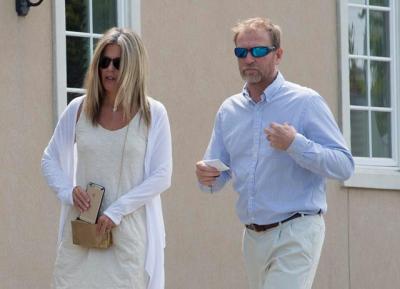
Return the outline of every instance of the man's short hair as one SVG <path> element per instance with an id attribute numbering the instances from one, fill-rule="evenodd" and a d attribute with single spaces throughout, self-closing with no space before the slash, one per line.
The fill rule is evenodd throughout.
<path id="1" fill-rule="evenodd" d="M 244 31 L 247 30 L 251 30 L 262 29 L 270 33 L 272 44 L 276 48 L 280 48 L 281 32 L 281 28 L 277 25 L 273 24 L 271 20 L 267 18 L 255 17 L 256 18 L 251 18 L 241 21 L 240 21 L 231 29 L 234 33 L 234 37 L 233 38 L 235 45 L 236 43 L 237 37 L 239 33 Z"/>

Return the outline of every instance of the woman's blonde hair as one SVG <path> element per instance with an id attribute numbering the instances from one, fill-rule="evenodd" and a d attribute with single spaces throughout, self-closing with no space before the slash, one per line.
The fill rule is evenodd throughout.
<path id="1" fill-rule="evenodd" d="M 108 30 L 98 42 L 90 65 L 87 71 L 84 84 L 87 94 L 85 101 L 84 111 L 87 117 L 91 120 L 93 125 L 97 126 L 101 106 L 106 93 L 101 82 L 99 63 L 102 56 L 107 45 L 114 44 L 118 45 L 121 49 L 121 57 L 119 71 L 119 76 L 117 81 L 119 85 L 114 105 L 114 111 L 121 104 L 124 119 L 128 120 L 132 118 L 135 112 L 141 113 L 147 126 L 149 126 L 151 121 L 150 107 L 146 95 L 146 82 L 148 70 L 147 53 L 143 43 L 139 36 L 134 32 L 128 29 L 115 27 Z"/>
<path id="2" fill-rule="evenodd" d="M 235 45 L 239 33 L 248 30 L 252 30 L 261 29 L 267 31 L 271 37 L 272 45 L 277 49 L 281 47 L 281 36 L 282 32 L 279 26 L 275 24 L 273 24 L 271 20 L 267 18 L 255 17 L 256 18 L 250 18 L 239 22 L 231 29 L 235 33 L 233 38 Z"/>

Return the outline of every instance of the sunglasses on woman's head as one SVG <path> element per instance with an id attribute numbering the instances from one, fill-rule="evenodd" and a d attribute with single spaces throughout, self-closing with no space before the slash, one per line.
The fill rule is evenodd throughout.
<path id="1" fill-rule="evenodd" d="M 263 57 L 267 55 L 271 52 L 277 49 L 273 46 L 269 47 L 265 46 L 256 46 L 258 47 L 254 47 L 247 49 L 248 48 L 236 47 L 234 50 L 236 57 L 241 58 L 245 58 L 247 55 L 250 50 L 251 55 L 256 58 Z"/>
<path id="2" fill-rule="evenodd" d="M 118 70 L 119 70 L 120 66 L 120 57 L 115 58 L 111 58 L 104 56 L 100 58 L 99 66 L 101 69 L 105 69 L 109 67 L 110 63 L 112 62 L 114 68 Z"/>

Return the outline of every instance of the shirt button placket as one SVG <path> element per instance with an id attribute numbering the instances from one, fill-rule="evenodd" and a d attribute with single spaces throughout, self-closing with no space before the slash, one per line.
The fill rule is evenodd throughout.
<path id="1" fill-rule="evenodd" d="M 260 115 L 260 105 L 256 104 L 254 107 L 255 113 L 253 113 L 253 139 L 252 150 L 251 165 L 251 169 L 249 195 L 248 205 L 249 207 L 250 219 L 251 219 L 253 223 L 255 219 L 253 214 L 254 208 L 255 183 L 256 182 L 255 178 L 255 174 L 257 162 L 257 155 L 259 147 L 259 133 L 261 124 Z"/>

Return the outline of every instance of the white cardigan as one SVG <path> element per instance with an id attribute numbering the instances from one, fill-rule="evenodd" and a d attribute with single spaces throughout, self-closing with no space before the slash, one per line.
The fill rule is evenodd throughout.
<path id="1" fill-rule="evenodd" d="M 145 268 L 150 277 L 147 289 L 163 289 L 165 281 L 164 272 L 165 231 L 161 204 L 160 193 L 168 189 L 171 183 L 172 167 L 172 153 L 170 127 L 167 113 L 163 104 L 149 97 L 151 120 L 144 164 L 144 181 L 123 195 L 108 207 L 104 213 L 111 218 L 116 225 L 120 224 L 122 218 L 145 204 L 147 223 L 147 248 Z M 76 159 L 75 130 L 78 109 L 84 98 L 83 96 L 74 99 L 64 111 L 56 127 L 53 135 L 44 152 L 41 164 L 43 174 L 49 186 L 54 190 L 62 205 L 61 211 L 58 240 L 61 240 L 66 219 L 73 204 L 72 191 L 75 184 Z"/>

